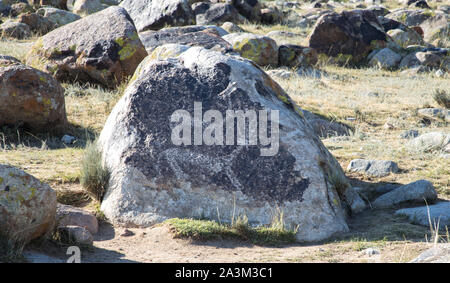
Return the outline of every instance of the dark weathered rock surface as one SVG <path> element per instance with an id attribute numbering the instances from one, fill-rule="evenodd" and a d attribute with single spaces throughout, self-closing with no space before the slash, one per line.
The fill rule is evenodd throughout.
<path id="1" fill-rule="evenodd" d="M 120 6 L 126 9 L 133 21 L 136 27 L 139 32 L 147 30 L 158 30 L 168 25 L 173 26 L 182 26 L 195 24 L 195 16 L 187 0 L 125 0 L 120 3 Z"/>
<path id="2" fill-rule="evenodd" d="M 346 62 L 354 63 L 358 63 L 364 59 L 372 50 L 387 46 L 387 38 L 383 28 L 372 11 L 365 10 L 354 10 L 350 11 L 345 11 L 340 14 L 334 13 L 329 13 L 322 16 L 317 22 L 308 38 L 309 42 L 309 46 L 315 49 L 319 52 L 328 56 L 335 57 Z"/>
<path id="3" fill-rule="evenodd" d="M 228 42 L 220 37 L 228 33 L 220 27 L 212 26 L 190 26 L 188 27 L 181 27 L 167 28 L 156 31 L 146 31 L 138 34 L 148 53 L 149 53 L 159 46 L 172 43 L 177 44 L 191 46 L 200 46 L 209 49 L 220 51 L 225 53 L 230 52 L 234 49 L 232 47 Z"/>
<path id="4" fill-rule="evenodd" d="M 27 64 L 51 73 L 59 80 L 66 81 L 75 81 L 97 83 L 110 87 L 114 87 L 119 84 L 127 77 L 132 75 L 138 65 L 147 54 L 146 50 L 142 44 L 132 21 L 126 11 L 122 7 L 113 6 L 102 11 L 56 29 L 42 37 L 35 43 L 27 57 Z"/>
<path id="5" fill-rule="evenodd" d="M 218 25 L 223 23 L 228 22 L 238 23 L 242 21 L 241 17 L 235 7 L 230 4 L 225 3 L 221 3 L 211 4 L 213 3 L 200 2 L 194 10 L 196 17 L 196 23 L 199 25 L 217 24 Z"/>
<path id="6" fill-rule="evenodd" d="M 278 205 L 284 212 L 284 222 L 290 226 L 300 225 L 297 236 L 298 240 L 309 241 L 324 239 L 335 233 L 348 230 L 339 196 L 347 189 L 339 186 L 340 194 L 330 181 L 331 175 L 345 180 L 342 169 L 307 124 L 298 108 L 280 86 L 252 62 L 236 56 L 227 56 L 217 52 L 198 47 L 191 47 L 177 57 L 166 60 L 148 60 L 139 68 L 121 100 L 117 103 L 107 121 L 98 142 L 105 162 L 112 172 L 110 183 L 101 208 L 109 219 L 118 224 L 148 226 L 172 217 L 201 217 L 230 222 L 233 212 L 246 215 L 251 223 L 268 224 L 275 213 L 273 209 Z M 214 115 L 226 116 L 227 110 L 258 111 L 268 110 L 272 113 L 279 113 L 279 151 L 272 156 L 261 143 L 249 144 L 253 138 L 231 136 L 219 125 L 213 136 L 221 134 L 232 141 L 225 145 L 216 139 L 212 145 L 200 144 L 194 145 L 174 143 L 173 137 L 179 137 L 176 131 L 181 120 L 173 120 L 173 112 L 182 109 L 185 116 L 199 111 L 198 105 L 194 108 L 195 102 L 201 102 L 206 116 L 207 110 L 217 110 Z M 199 126 L 196 121 L 195 131 L 210 129 L 211 124 L 206 121 Z M 270 123 L 260 123 L 260 128 L 277 124 L 275 116 L 268 119 Z M 272 128 L 270 132 L 276 136 L 276 129 Z M 192 122 L 186 122 L 189 129 Z M 252 137 L 257 133 L 252 130 Z"/>

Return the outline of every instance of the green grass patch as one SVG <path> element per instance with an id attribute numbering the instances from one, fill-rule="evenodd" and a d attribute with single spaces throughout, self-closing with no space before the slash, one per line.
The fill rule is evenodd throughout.
<path id="1" fill-rule="evenodd" d="M 256 245 L 273 246 L 295 243 L 296 241 L 296 231 L 287 229 L 280 227 L 268 227 L 264 226 L 252 227 L 245 221 L 237 221 L 231 225 L 219 223 L 215 221 L 206 220 L 184 219 L 174 218 L 165 221 L 165 223 L 169 225 L 171 233 L 177 238 L 186 238 L 199 241 L 218 240 L 228 239 L 245 241 Z"/>

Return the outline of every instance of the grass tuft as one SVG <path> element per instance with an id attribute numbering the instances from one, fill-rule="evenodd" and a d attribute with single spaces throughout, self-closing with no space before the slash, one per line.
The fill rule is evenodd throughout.
<path id="1" fill-rule="evenodd" d="M 447 109 L 450 109 L 450 94 L 445 91 L 445 90 L 436 89 L 433 94 L 433 98 L 438 104 L 439 105 Z"/>
<path id="2" fill-rule="evenodd" d="M 219 224 L 218 222 L 209 220 L 182 219 L 176 218 L 166 220 L 165 223 L 169 225 L 170 231 L 173 234 L 175 238 L 186 238 L 199 241 L 230 239 L 245 241 L 256 245 L 271 246 L 276 246 L 285 244 L 296 243 L 296 231 L 288 230 L 284 228 L 263 226 L 253 227 L 250 226 L 246 217 L 239 217 L 232 225 L 224 224 Z"/>
<path id="3" fill-rule="evenodd" d="M 96 200 L 101 201 L 106 191 L 110 176 L 110 172 L 102 163 L 102 154 L 95 141 L 93 142 L 88 141 L 85 150 L 81 166 L 81 170 L 80 183 Z"/>

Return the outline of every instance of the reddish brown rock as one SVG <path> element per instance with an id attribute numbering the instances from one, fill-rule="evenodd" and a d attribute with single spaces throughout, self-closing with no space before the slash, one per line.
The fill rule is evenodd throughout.
<path id="1" fill-rule="evenodd" d="M 59 132 L 64 129 L 67 122 L 65 107 L 64 91 L 60 84 L 49 74 L 25 65 L 21 64 L 18 60 L 8 56 L 0 56 L 0 99 L 2 102 L 0 105 L 0 125 L 22 125 L 33 131 L 46 131 Z"/>

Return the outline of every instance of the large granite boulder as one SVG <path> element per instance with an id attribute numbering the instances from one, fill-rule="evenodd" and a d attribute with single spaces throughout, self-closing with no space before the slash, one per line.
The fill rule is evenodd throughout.
<path id="1" fill-rule="evenodd" d="M 325 239 L 338 232 L 348 231 L 344 209 L 348 205 L 340 199 L 349 188 L 342 170 L 337 162 L 313 132 L 297 107 L 279 85 L 252 62 L 237 56 L 231 56 L 199 47 L 191 47 L 174 58 L 163 60 L 149 60 L 142 63 L 121 98 L 112 111 L 99 138 L 99 146 L 103 154 L 103 161 L 111 172 L 111 179 L 100 210 L 114 223 L 129 226 L 149 226 L 173 217 L 200 217 L 230 222 L 233 215 L 246 215 L 251 223 L 269 224 L 278 206 L 284 213 L 284 222 L 291 227 L 299 226 L 297 237 L 299 241 L 312 241 Z M 256 113 L 259 113 L 259 143 L 256 139 Z M 269 142 L 266 134 L 269 127 L 271 137 Z M 236 124 L 233 114 L 238 116 Z"/>
<path id="2" fill-rule="evenodd" d="M 371 51 L 385 47 L 387 44 L 387 37 L 382 26 L 378 21 L 376 15 L 372 12 L 368 10 L 354 10 L 350 11 L 345 11 L 340 14 L 334 13 L 328 13 L 320 17 L 314 26 L 312 32 L 308 37 L 309 47 L 316 49 L 318 53 L 333 57 L 344 63 L 351 63 L 356 64 L 361 62 Z"/>
<path id="3" fill-rule="evenodd" d="M 126 9 L 135 24 L 137 29 L 139 32 L 147 30 L 158 30 L 168 25 L 171 26 L 182 26 L 195 24 L 195 16 L 187 0 L 125 0 L 120 3 L 120 6 Z"/>
<path id="4" fill-rule="evenodd" d="M 32 176 L 19 169 L 6 165 L 0 165 L 0 233 L 4 236 L 13 241 L 21 243 L 26 243 L 32 240 L 45 235 L 52 231 L 55 223 L 56 205 L 56 193 L 46 184 L 42 183 Z"/>
<path id="5" fill-rule="evenodd" d="M 67 121 L 65 107 L 64 91 L 60 84 L 51 75 L 22 64 L 16 59 L 12 57 L 0 55 L 0 99 L 2 102 L 0 105 L 0 126 L 7 125 L 20 125 L 25 127 L 34 132 L 60 132 L 65 128 Z"/>
<path id="6" fill-rule="evenodd" d="M 88 82 L 101 84 L 108 87 L 114 87 L 122 82 L 127 77 L 133 74 L 137 66 L 147 54 L 143 45 L 140 40 L 133 23 L 126 11 L 122 7 L 113 6 L 102 11 L 56 29 L 42 37 L 35 43 L 27 56 L 27 64 L 52 73 L 58 80 Z"/>
<path id="7" fill-rule="evenodd" d="M 191 46 L 201 46 L 205 48 L 220 51 L 226 53 L 233 51 L 232 46 L 220 36 L 227 34 L 227 32 L 221 28 L 216 26 L 189 26 L 187 27 L 181 27 L 165 28 L 158 31 L 145 31 L 138 34 L 148 53 L 150 53 L 156 48 L 165 44 L 175 44 Z"/>

